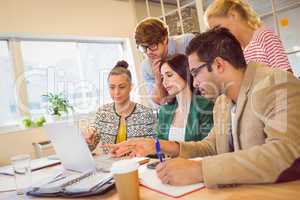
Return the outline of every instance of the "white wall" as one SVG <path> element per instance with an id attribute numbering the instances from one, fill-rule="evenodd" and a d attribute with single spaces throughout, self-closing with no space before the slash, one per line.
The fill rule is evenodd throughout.
<path id="1" fill-rule="evenodd" d="M 130 4 L 128 1 L 108 0 L 1 0 L 0 13 L 0 32 L 4 33 L 9 32 L 24 32 L 38 34 L 59 34 L 68 35 L 91 36 L 126 37 L 127 37 L 131 34 L 135 24 L 135 17 Z"/>
<path id="2" fill-rule="evenodd" d="M 132 35 L 136 22 L 135 9 L 132 0 L 127 1 L 113 0 L 0 0 L 0 34 L 15 33 L 28 33 L 39 36 L 48 35 L 76 36 L 107 37 L 130 37 L 132 42 Z M 32 142 L 37 142 L 48 139 L 42 129 L 27 129 L 29 130 L 18 131 L 11 133 L 0 133 L 0 164 L 8 164 L 10 156 L 19 153 L 27 153 L 33 155 Z M 139 61 L 134 49 L 135 65 L 138 66 Z M 138 77 L 140 77 L 139 67 L 136 67 Z M 133 42 L 130 43 L 134 47 Z"/>
<path id="3" fill-rule="evenodd" d="M 34 149 L 32 143 L 35 142 L 39 142 L 48 140 L 47 136 L 42 128 L 35 128 L 33 129 L 29 129 L 15 132 L 3 133 L 0 134 L 0 166 L 3 165 L 8 164 L 10 161 L 10 157 L 11 157 L 18 154 L 30 154 L 33 159 L 35 155 Z"/>

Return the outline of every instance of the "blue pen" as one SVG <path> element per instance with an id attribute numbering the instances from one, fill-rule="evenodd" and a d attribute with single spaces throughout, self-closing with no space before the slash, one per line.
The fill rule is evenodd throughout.
<path id="1" fill-rule="evenodd" d="M 158 159 L 159 157 L 160 162 L 163 162 L 163 156 L 161 151 L 159 139 L 157 137 L 156 139 L 155 145 L 156 147 L 156 152 Z"/>

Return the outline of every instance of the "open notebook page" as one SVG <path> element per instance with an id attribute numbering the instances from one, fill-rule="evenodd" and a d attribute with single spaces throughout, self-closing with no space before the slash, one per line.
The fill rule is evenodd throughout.
<path id="1" fill-rule="evenodd" d="M 180 197 L 187 194 L 205 187 L 203 183 L 189 185 L 187 186 L 173 186 L 165 184 L 164 185 L 158 177 L 155 170 L 149 169 L 144 165 L 139 167 L 139 176 L 141 185 L 142 185 L 150 189 L 166 195 L 169 196 L 176 198 Z"/>

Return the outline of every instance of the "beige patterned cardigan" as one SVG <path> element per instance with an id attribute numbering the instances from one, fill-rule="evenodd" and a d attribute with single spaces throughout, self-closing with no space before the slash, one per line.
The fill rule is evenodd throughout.
<path id="1" fill-rule="evenodd" d="M 96 136 L 94 142 L 88 147 L 93 151 L 101 140 L 101 144 L 115 144 L 118 132 L 120 120 L 120 117 L 115 110 L 114 103 L 110 103 L 102 106 L 97 110 L 96 116 L 93 122 L 90 126 L 96 128 Z M 141 137 L 154 137 L 155 135 L 156 116 L 152 109 L 138 103 L 136 103 L 134 109 L 130 115 L 125 118 L 127 139 Z"/>

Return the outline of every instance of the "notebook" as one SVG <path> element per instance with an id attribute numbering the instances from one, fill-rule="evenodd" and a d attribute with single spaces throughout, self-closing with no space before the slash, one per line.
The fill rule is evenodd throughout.
<path id="1" fill-rule="evenodd" d="M 102 194 L 114 187 L 114 181 L 111 173 L 110 172 L 110 165 L 116 160 L 106 155 L 102 155 L 96 159 L 96 163 L 98 163 L 101 168 L 99 168 L 95 171 L 83 173 L 79 173 L 72 171 L 65 171 L 64 173 L 60 173 L 56 176 L 51 177 L 33 186 L 32 190 L 27 193 L 27 194 L 32 196 L 49 197 L 63 196 L 64 197 L 78 197 L 89 196 L 98 194 Z M 150 160 L 144 157 L 138 158 L 130 158 L 142 164 Z"/>
<path id="2" fill-rule="evenodd" d="M 65 197 L 78 197 L 89 196 L 103 193 L 114 187 L 114 183 L 112 175 L 109 173 L 88 172 L 81 174 L 83 173 L 77 174 L 79 173 L 68 175 L 61 174 L 47 181 L 42 183 L 43 184 L 33 186 L 31 190 L 26 193 L 31 196 L 50 197 L 62 196 Z"/>
<path id="3" fill-rule="evenodd" d="M 178 198 L 193 192 L 201 189 L 205 187 L 203 183 L 194 184 L 186 186 L 173 186 L 165 184 L 164 185 L 158 177 L 155 170 L 146 168 L 146 165 L 144 165 L 139 167 L 139 172 L 140 184 L 145 187 L 149 189 L 174 198 Z"/>

